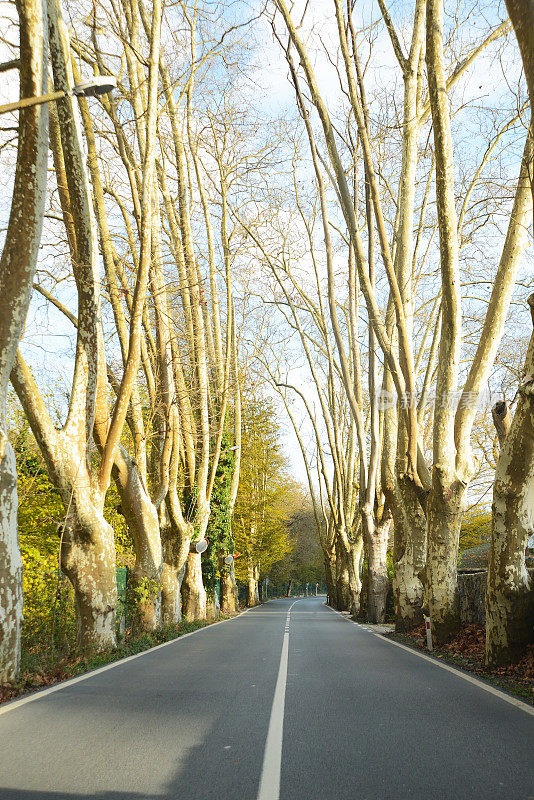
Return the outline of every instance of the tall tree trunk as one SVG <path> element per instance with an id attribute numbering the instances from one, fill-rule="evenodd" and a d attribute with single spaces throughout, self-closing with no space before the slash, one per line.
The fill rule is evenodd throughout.
<path id="1" fill-rule="evenodd" d="M 221 610 L 220 601 L 216 591 L 215 591 L 212 599 L 207 601 L 206 608 L 206 619 L 211 622 L 218 620 L 221 614 Z"/>
<path id="2" fill-rule="evenodd" d="M 220 581 L 221 589 L 221 613 L 225 615 L 234 615 L 237 611 L 237 603 L 233 585 L 230 574 L 222 573 Z"/>
<path id="3" fill-rule="evenodd" d="M 206 610 L 207 600 L 202 578 L 201 555 L 196 552 L 190 552 L 187 558 L 184 576 L 181 587 L 182 603 L 182 614 L 184 619 L 188 621 L 206 620 Z"/>
<path id="4" fill-rule="evenodd" d="M 337 610 L 351 612 L 353 605 L 353 593 L 351 590 L 349 574 L 349 558 L 346 550 L 338 541 L 336 548 L 336 606 Z"/>
<path id="5" fill-rule="evenodd" d="M 19 113 L 17 160 L 10 215 L 0 262 L 0 610 L 0 684 L 15 679 L 19 671 L 22 612 L 22 561 L 19 547 L 17 525 L 17 477 L 15 457 L 7 436 L 6 409 L 9 378 L 26 317 L 36 267 L 43 217 L 47 169 L 48 109 L 46 104 L 23 109 Z M 22 98 L 45 94 L 47 85 L 47 43 L 46 6 L 39 0 L 19 0 L 17 4 L 20 40 L 20 93 Z"/>
<path id="6" fill-rule="evenodd" d="M 255 569 L 253 565 L 249 563 L 247 570 L 247 587 L 246 604 L 248 608 L 253 607 L 259 604 L 259 600 L 258 583 L 256 577 Z"/>
<path id="7" fill-rule="evenodd" d="M 361 613 L 361 602 L 362 582 L 360 576 L 360 568 L 363 551 L 363 537 L 360 533 L 355 542 L 351 543 L 351 550 L 349 562 L 349 578 L 352 594 L 352 606 L 351 613 L 355 618 Z"/>
<path id="8" fill-rule="evenodd" d="M 529 344 L 522 381 L 518 390 L 519 398 L 516 412 L 504 441 L 497 464 L 493 497 L 492 538 L 488 574 L 486 618 L 486 659 L 489 664 L 503 664 L 517 659 L 533 640 L 534 612 L 534 597 L 531 590 L 531 580 L 525 564 L 525 551 L 534 526 L 534 333 Z M 534 324 L 534 293 L 528 299 Z"/>
<path id="9" fill-rule="evenodd" d="M 158 513 L 146 489 L 146 434 L 138 385 L 134 384 L 130 408 L 130 425 L 135 458 L 131 457 L 121 444 L 116 448 L 112 472 L 121 500 L 122 510 L 132 536 L 136 557 L 135 567 L 129 585 L 130 598 L 135 599 L 132 623 L 134 627 L 143 630 L 155 630 L 160 623 L 160 581 L 162 561 Z M 80 107 L 88 152 L 88 162 L 91 178 L 93 199 L 100 232 L 100 244 L 111 303 L 122 354 L 123 368 L 128 364 L 129 336 L 127 323 L 119 293 L 118 276 L 115 262 L 117 258 L 114 248 L 109 227 L 92 120 L 87 101 L 82 99 Z M 99 386 L 94 437 L 101 454 L 105 455 L 109 426 L 109 396 L 108 377 L 105 362 L 105 346 L 102 331 L 99 337 L 101 358 L 99 362 Z M 161 261 L 156 250 L 151 266 L 153 270 Z M 160 284 L 156 284 L 156 311 L 160 301 Z M 115 391 L 120 394 L 120 380 L 114 379 Z M 153 401 L 152 386 L 149 382 L 149 398 Z M 73 65 L 77 82 L 82 79 Z M 151 276 L 154 285 L 158 276 Z"/>
<path id="10" fill-rule="evenodd" d="M 426 563 L 427 545 L 426 518 L 415 492 L 412 481 L 407 481 L 401 476 L 397 476 L 396 492 L 401 497 L 398 506 L 398 513 L 394 513 L 394 550 L 393 554 L 394 564 L 393 590 L 397 632 L 407 632 L 423 622 L 423 585 L 422 576 Z"/>
<path id="11" fill-rule="evenodd" d="M 220 567 L 220 589 L 221 593 L 220 602 L 220 610 L 223 615 L 232 615 L 237 613 L 238 609 L 238 601 L 235 580 L 233 576 L 233 565 L 227 565 L 223 562 Z"/>
<path id="12" fill-rule="evenodd" d="M 61 535 L 61 568 L 73 584 L 76 613 L 77 635 L 77 646 L 84 652 L 96 651 L 115 646 L 116 642 L 115 626 L 117 598 L 114 533 L 112 528 L 105 520 L 102 513 L 94 507 L 88 507 L 68 519 Z"/>
<path id="13" fill-rule="evenodd" d="M 247 580 L 247 587 L 246 604 L 249 608 L 257 606 L 259 603 L 259 592 L 257 582 L 253 576 L 249 576 Z"/>
<path id="14" fill-rule="evenodd" d="M 115 619 L 117 600 L 114 532 L 103 516 L 104 496 L 95 486 L 88 462 L 84 441 L 79 441 L 79 431 L 56 430 L 47 412 L 32 375 L 19 352 L 11 376 L 12 385 L 23 407 L 33 433 L 45 459 L 50 478 L 58 491 L 65 509 L 66 517 L 61 536 L 61 567 L 73 584 L 77 614 L 78 645 L 85 652 L 116 646 Z"/>
<path id="15" fill-rule="evenodd" d="M 429 589 L 429 602 L 433 636 L 438 644 L 445 641 L 459 626 L 457 594 L 457 560 L 461 514 L 461 502 L 466 486 L 456 473 L 456 451 L 454 437 L 454 419 L 453 400 L 457 385 L 461 346 L 462 313 L 460 287 L 458 226 L 455 202 L 452 138 L 443 49 L 443 0 L 427 0 L 427 14 L 426 59 L 435 148 L 437 213 L 439 226 L 442 297 L 442 320 L 436 383 L 436 399 L 434 408 L 432 484 L 428 501 L 427 527 L 428 537 L 427 577 Z"/>
<path id="16" fill-rule="evenodd" d="M 324 556 L 325 577 L 327 589 L 327 600 L 328 604 L 335 608 L 337 607 L 336 571 L 336 559 L 333 547 L 331 550 L 325 551 Z"/>
<path id="17" fill-rule="evenodd" d="M 18 501 L 17 494 L 17 475 L 15 455 L 7 436 L 5 417 L 0 424 L 0 596 L 0 608 L 2 612 L 0 618 L 0 685 L 16 679 L 20 665 L 20 650 L 23 603 L 22 583 L 23 577 L 23 568 L 18 539 L 17 518 Z"/>
<path id="18" fill-rule="evenodd" d="M 74 586 L 79 645 L 85 652 L 115 645 L 115 618 L 117 598 L 113 531 L 103 517 L 104 497 L 110 483 L 96 480 L 89 463 L 90 444 L 94 429 L 99 367 L 104 356 L 99 346 L 100 326 L 100 277 L 97 236 L 76 101 L 71 92 L 73 83 L 69 37 L 63 17 L 60 0 L 49 0 L 48 5 L 50 52 L 55 89 L 66 92 L 56 105 L 59 122 L 59 137 L 51 139 L 58 187 L 78 296 L 78 317 L 76 355 L 67 419 L 61 431 L 55 429 L 29 370 L 20 356 L 12 373 L 12 381 L 46 462 L 49 474 L 61 497 L 66 511 L 66 520 L 62 536 L 61 565 Z"/>
<path id="19" fill-rule="evenodd" d="M 436 464 L 433 469 L 432 482 L 432 490 L 429 496 L 427 513 L 428 537 L 427 571 L 428 579 L 428 598 L 432 628 L 432 635 L 435 643 L 444 643 L 457 631 L 460 623 L 457 587 L 457 567 L 459 539 L 462 517 L 462 500 L 465 490 L 465 485 L 453 476 L 443 472 Z"/>
<path id="20" fill-rule="evenodd" d="M 185 568 L 177 572 L 175 565 L 165 556 L 163 565 L 161 581 L 161 608 L 162 624 L 176 626 L 182 621 L 181 587 Z"/>
<path id="21" fill-rule="evenodd" d="M 182 621 L 181 588 L 185 571 L 185 567 L 176 546 L 176 538 L 166 521 L 161 524 L 163 551 L 163 563 L 161 577 L 161 609 L 162 621 L 164 625 L 176 626 Z M 164 516 L 160 508 L 160 517 Z"/>
<path id="22" fill-rule="evenodd" d="M 389 519 L 377 524 L 372 520 L 364 520 L 364 530 L 367 540 L 368 568 L 367 601 L 367 617 L 369 622 L 376 623 L 382 623 L 385 619 L 386 600 L 389 583 L 386 558 L 388 540 L 391 521 Z"/>
<path id="23" fill-rule="evenodd" d="M 341 573 L 338 577 L 340 579 L 339 586 L 339 599 L 343 604 L 342 610 L 348 610 L 354 616 L 358 616 L 360 612 L 361 596 L 360 564 L 363 547 L 363 538 L 360 533 L 355 541 L 351 541 L 347 535 L 340 536 L 338 540 L 340 551 L 340 561 L 343 565 Z"/>
<path id="24" fill-rule="evenodd" d="M 136 558 L 131 583 L 133 591 L 137 593 L 138 602 L 135 611 L 134 626 L 143 630 L 154 631 L 161 623 L 161 607 L 160 584 L 162 569 L 162 549 L 158 513 L 147 492 L 140 472 L 135 461 L 119 446 L 113 469 L 113 473 L 121 501 L 122 512 L 128 525 L 133 541 Z"/>

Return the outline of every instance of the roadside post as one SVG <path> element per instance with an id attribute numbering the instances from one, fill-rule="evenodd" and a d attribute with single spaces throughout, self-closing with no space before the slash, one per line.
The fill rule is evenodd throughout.
<path id="1" fill-rule="evenodd" d="M 430 617 L 426 616 L 424 617 L 425 621 L 426 635 L 427 643 L 427 647 L 430 652 L 434 651 L 433 650 L 432 640 L 431 625 Z"/>

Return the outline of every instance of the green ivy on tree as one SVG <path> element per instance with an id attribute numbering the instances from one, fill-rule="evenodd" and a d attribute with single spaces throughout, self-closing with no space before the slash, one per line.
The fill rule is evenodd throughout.
<path id="1" fill-rule="evenodd" d="M 235 456 L 229 434 L 224 431 L 220 455 L 210 502 L 211 512 L 206 534 L 208 541 L 208 547 L 202 561 L 202 570 L 204 586 L 209 599 L 213 597 L 221 569 L 229 568 L 220 566 L 221 560 L 227 553 L 233 553 L 234 545 L 232 537 L 230 505 L 230 491 L 235 462 Z"/>

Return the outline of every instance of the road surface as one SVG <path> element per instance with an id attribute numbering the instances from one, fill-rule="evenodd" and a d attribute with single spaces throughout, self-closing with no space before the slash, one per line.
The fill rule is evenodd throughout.
<path id="1" fill-rule="evenodd" d="M 29 701 L 0 707 L 0 800 L 175 800 L 403 800 L 407 798 L 509 800 L 534 798 L 534 715 L 475 684 L 348 621 L 323 605 L 324 597 L 272 601 L 229 622 L 215 625 L 51 692 L 45 690 Z"/>

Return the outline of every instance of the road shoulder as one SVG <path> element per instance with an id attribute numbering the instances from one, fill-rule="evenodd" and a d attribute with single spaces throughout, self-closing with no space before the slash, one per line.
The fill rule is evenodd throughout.
<path id="1" fill-rule="evenodd" d="M 520 699 L 496 682 L 491 681 L 461 667 L 452 661 L 447 660 L 440 655 L 436 655 L 422 651 L 412 643 L 408 644 L 400 640 L 401 634 L 376 632 L 371 625 L 355 621 L 329 606 L 325 606 L 347 622 L 389 644 L 402 649 L 433 664 L 437 667 L 446 670 L 471 683 L 506 702 L 529 714 L 534 716 L 534 704 L 531 700 Z"/>

